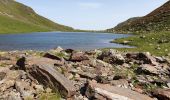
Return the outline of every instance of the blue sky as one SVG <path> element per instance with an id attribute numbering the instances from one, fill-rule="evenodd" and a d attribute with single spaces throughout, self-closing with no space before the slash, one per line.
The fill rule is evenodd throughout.
<path id="1" fill-rule="evenodd" d="M 126 20 L 129 18 L 139 16 L 143 16 L 165 3 L 165 2 L 169 0 L 15 0 L 17 1 L 25 4 L 31 7 L 39 14 L 56 22 L 65 25 L 70 26 L 76 29 L 81 29 L 100 30 L 110 28 L 116 25 L 121 22 Z"/>

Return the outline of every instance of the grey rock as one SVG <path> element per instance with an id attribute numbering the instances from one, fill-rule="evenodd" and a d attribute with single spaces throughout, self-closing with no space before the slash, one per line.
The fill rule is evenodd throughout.
<path id="1" fill-rule="evenodd" d="M 17 81 L 16 80 L 15 85 L 16 90 L 20 92 L 22 97 L 26 97 L 33 96 L 33 93 L 35 93 L 34 89 L 32 88 L 28 82 L 22 81 Z"/>
<path id="2" fill-rule="evenodd" d="M 147 64 L 158 65 L 158 63 L 157 63 L 155 58 L 152 56 L 150 56 L 152 55 L 148 52 L 144 53 L 127 53 L 126 55 L 127 59 L 133 59 L 137 60 L 142 61 L 142 64 Z"/>
<path id="3" fill-rule="evenodd" d="M 104 84 L 99 84 L 93 81 L 89 82 L 89 83 L 87 87 L 86 95 L 89 99 L 94 98 L 98 100 L 153 100 L 153 99 L 147 96 L 133 91 L 128 89 L 116 87 Z"/>
<path id="4" fill-rule="evenodd" d="M 153 74 L 158 75 L 159 74 L 159 70 L 154 66 L 148 64 L 144 64 L 144 65 L 139 66 L 137 70 L 139 74 L 142 73 L 144 73 L 148 75 L 149 74 Z"/>
<path id="5" fill-rule="evenodd" d="M 111 49 L 109 50 L 103 51 L 101 55 L 98 56 L 98 60 L 99 59 L 111 64 L 118 64 L 122 65 L 125 61 L 124 57 L 119 53 L 118 54 L 115 50 Z"/>
<path id="6" fill-rule="evenodd" d="M 11 91 L 9 94 L 9 96 L 3 99 L 10 100 L 22 100 L 21 96 L 19 92 L 15 92 Z"/>
<path id="7" fill-rule="evenodd" d="M 37 80 L 40 84 L 42 84 L 47 88 L 49 87 L 54 90 L 52 91 L 58 92 L 59 90 L 59 92 L 64 98 L 68 98 L 72 97 L 75 93 L 75 89 L 73 85 L 70 81 L 57 71 L 53 68 L 54 66 L 55 61 L 52 60 L 47 58 L 42 58 L 30 57 L 32 58 L 27 58 L 26 60 L 26 64 L 27 66 L 26 67 L 27 71 L 32 78 Z"/>

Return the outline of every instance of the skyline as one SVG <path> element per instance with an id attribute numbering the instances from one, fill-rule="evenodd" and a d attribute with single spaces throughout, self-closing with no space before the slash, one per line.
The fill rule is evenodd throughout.
<path id="1" fill-rule="evenodd" d="M 37 0 L 15 0 L 17 1 L 31 7 L 32 8 L 39 14 L 57 23 L 65 25 L 72 27 L 76 29 L 93 30 L 101 30 L 114 27 L 115 26 L 121 22 L 122 22 L 132 17 L 144 16 L 145 15 L 149 13 L 163 4 L 169 0 L 156 0 L 158 1 L 152 0 L 144 0 L 140 1 L 132 0 L 121 0 L 117 1 L 109 0 L 106 1 L 102 0 L 85 0 L 87 1 L 81 0 L 77 0 L 73 1 L 69 0 L 61 0 L 63 1 L 55 0 L 49 0 L 49 2 Z"/>

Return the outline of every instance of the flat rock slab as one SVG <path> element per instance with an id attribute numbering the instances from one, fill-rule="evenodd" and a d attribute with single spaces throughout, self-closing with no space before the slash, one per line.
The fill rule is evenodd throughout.
<path id="1" fill-rule="evenodd" d="M 153 95 L 155 96 L 160 100 L 170 100 L 170 89 L 158 89 L 154 91 Z"/>
<path id="2" fill-rule="evenodd" d="M 116 87 L 109 85 L 103 84 L 99 84 L 95 82 L 91 81 L 91 83 L 90 81 L 86 92 L 87 97 L 92 98 L 96 98 L 98 100 L 153 100 L 153 99 L 147 96 L 136 92 L 128 89 Z"/>
<path id="3" fill-rule="evenodd" d="M 49 58 L 45 58 L 29 57 L 31 58 L 26 58 L 26 62 L 25 64 L 26 70 L 32 78 L 37 80 L 41 85 L 42 83 L 45 87 L 49 87 L 54 90 L 53 91 L 58 92 L 63 96 L 61 97 L 68 98 L 72 97 L 75 93 L 75 88 L 71 82 L 61 74 L 57 71 L 54 69 L 54 65 L 56 61 L 55 60 L 47 59 Z"/>

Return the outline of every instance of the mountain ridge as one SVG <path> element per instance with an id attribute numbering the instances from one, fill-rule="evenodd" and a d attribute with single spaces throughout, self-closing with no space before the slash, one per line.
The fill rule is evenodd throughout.
<path id="1" fill-rule="evenodd" d="M 153 32 L 166 31 L 170 31 L 170 1 L 167 2 L 160 7 L 156 9 L 150 13 L 145 16 L 141 17 L 137 17 L 129 19 L 126 21 L 119 24 L 115 27 L 110 29 L 107 29 L 107 32 L 111 32 L 128 33 L 140 33 Z"/>
<path id="2" fill-rule="evenodd" d="M 37 14 L 32 8 L 25 5 L 21 3 L 17 2 L 13 0 L 0 0 L 0 33 L 14 33 L 31 32 L 48 31 L 73 31 L 75 30 L 71 27 L 65 26 L 54 22 L 42 16 Z"/>

